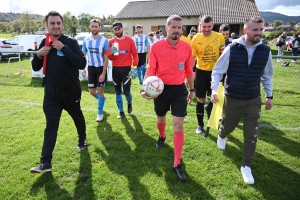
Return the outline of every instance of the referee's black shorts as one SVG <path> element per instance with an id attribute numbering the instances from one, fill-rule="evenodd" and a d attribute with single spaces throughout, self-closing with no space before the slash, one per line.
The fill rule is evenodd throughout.
<path id="1" fill-rule="evenodd" d="M 180 85 L 164 85 L 164 89 L 162 93 L 158 97 L 154 99 L 154 109 L 157 115 L 161 117 L 166 115 L 166 114 L 171 108 L 171 113 L 173 116 L 180 117 L 185 117 L 187 113 L 186 109 L 187 107 L 187 100 L 188 92 L 186 87 L 184 83 Z"/>

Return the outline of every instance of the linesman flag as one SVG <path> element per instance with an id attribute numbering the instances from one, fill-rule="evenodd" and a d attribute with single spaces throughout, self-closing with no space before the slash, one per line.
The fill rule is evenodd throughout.
<path id="1" fill-rule="evenodd" d="M 222 83 L 223 82 L 220 82 L 218 88 L 217 92 L 217 96 L 219 101 L 213 105 L 213 108 L 209 119 L 208 124 L 207 126 L 212 128 L 218 130 L 218 126 L 220 117 L 221 117 L 223 108 L 224 100 L 224 87 Z"/>

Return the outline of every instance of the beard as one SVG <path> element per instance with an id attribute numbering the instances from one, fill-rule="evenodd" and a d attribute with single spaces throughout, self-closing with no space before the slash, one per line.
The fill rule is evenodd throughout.
<path id="1" fill-rule="evenodd" d="M 119 33 L 115 33 L 115 36 L 119 37 L 119 38 L 123 36 L 123 32 Z"/>
<path id="2" fill-rule="evenodd" d="M 100 32 L 98 31 L 92 31 L 93 36 L 94 35 L 96 35 Z"/>
<path id="3" fill-rule="evenodd" d="M 173 40 L 178 40 L 180 38 L 181 34 L 179 33 L 174 33 L 169 37 Z"/>

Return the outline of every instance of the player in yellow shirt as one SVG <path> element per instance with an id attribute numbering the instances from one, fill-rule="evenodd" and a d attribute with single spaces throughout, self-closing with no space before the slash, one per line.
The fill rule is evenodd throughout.
<path id="1" fill-rule="evenodd" d="M 225 41 L 223 35 L 219 33 L 212 31 L 214 25 L 212 17 L 208 16 L 203 16 L 200 21 L 199 27 L 201 32 L 194 36 L 191 44 L 192 46 L 193 61 L 195 64 L 195 60 L 197 60 L 195 80 L 196 84 L 196 93 L 197 99 L 196 112 L 197 116 L 198 124 L 196 131 L 197 134 L 200 134 L 204 132 L 204 124 L 203 120 L 204 112 L 204 106 L 206 95 L 211 93 L 210 84 L 211 80 L 211 76 L 212 70 L 219 57 L 221 53 L 225 47 Z M 208 103 L 212 104 L 211 102 Z"/>

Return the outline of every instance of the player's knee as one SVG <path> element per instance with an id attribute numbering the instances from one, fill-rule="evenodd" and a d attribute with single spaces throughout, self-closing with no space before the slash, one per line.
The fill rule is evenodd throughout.
<path id="1" fill-rule="evenodd" d="M 131 92 L 130 94 L 130 91 L 124 91 L 124 95 L 126 96 L 130 96 Z"/>

